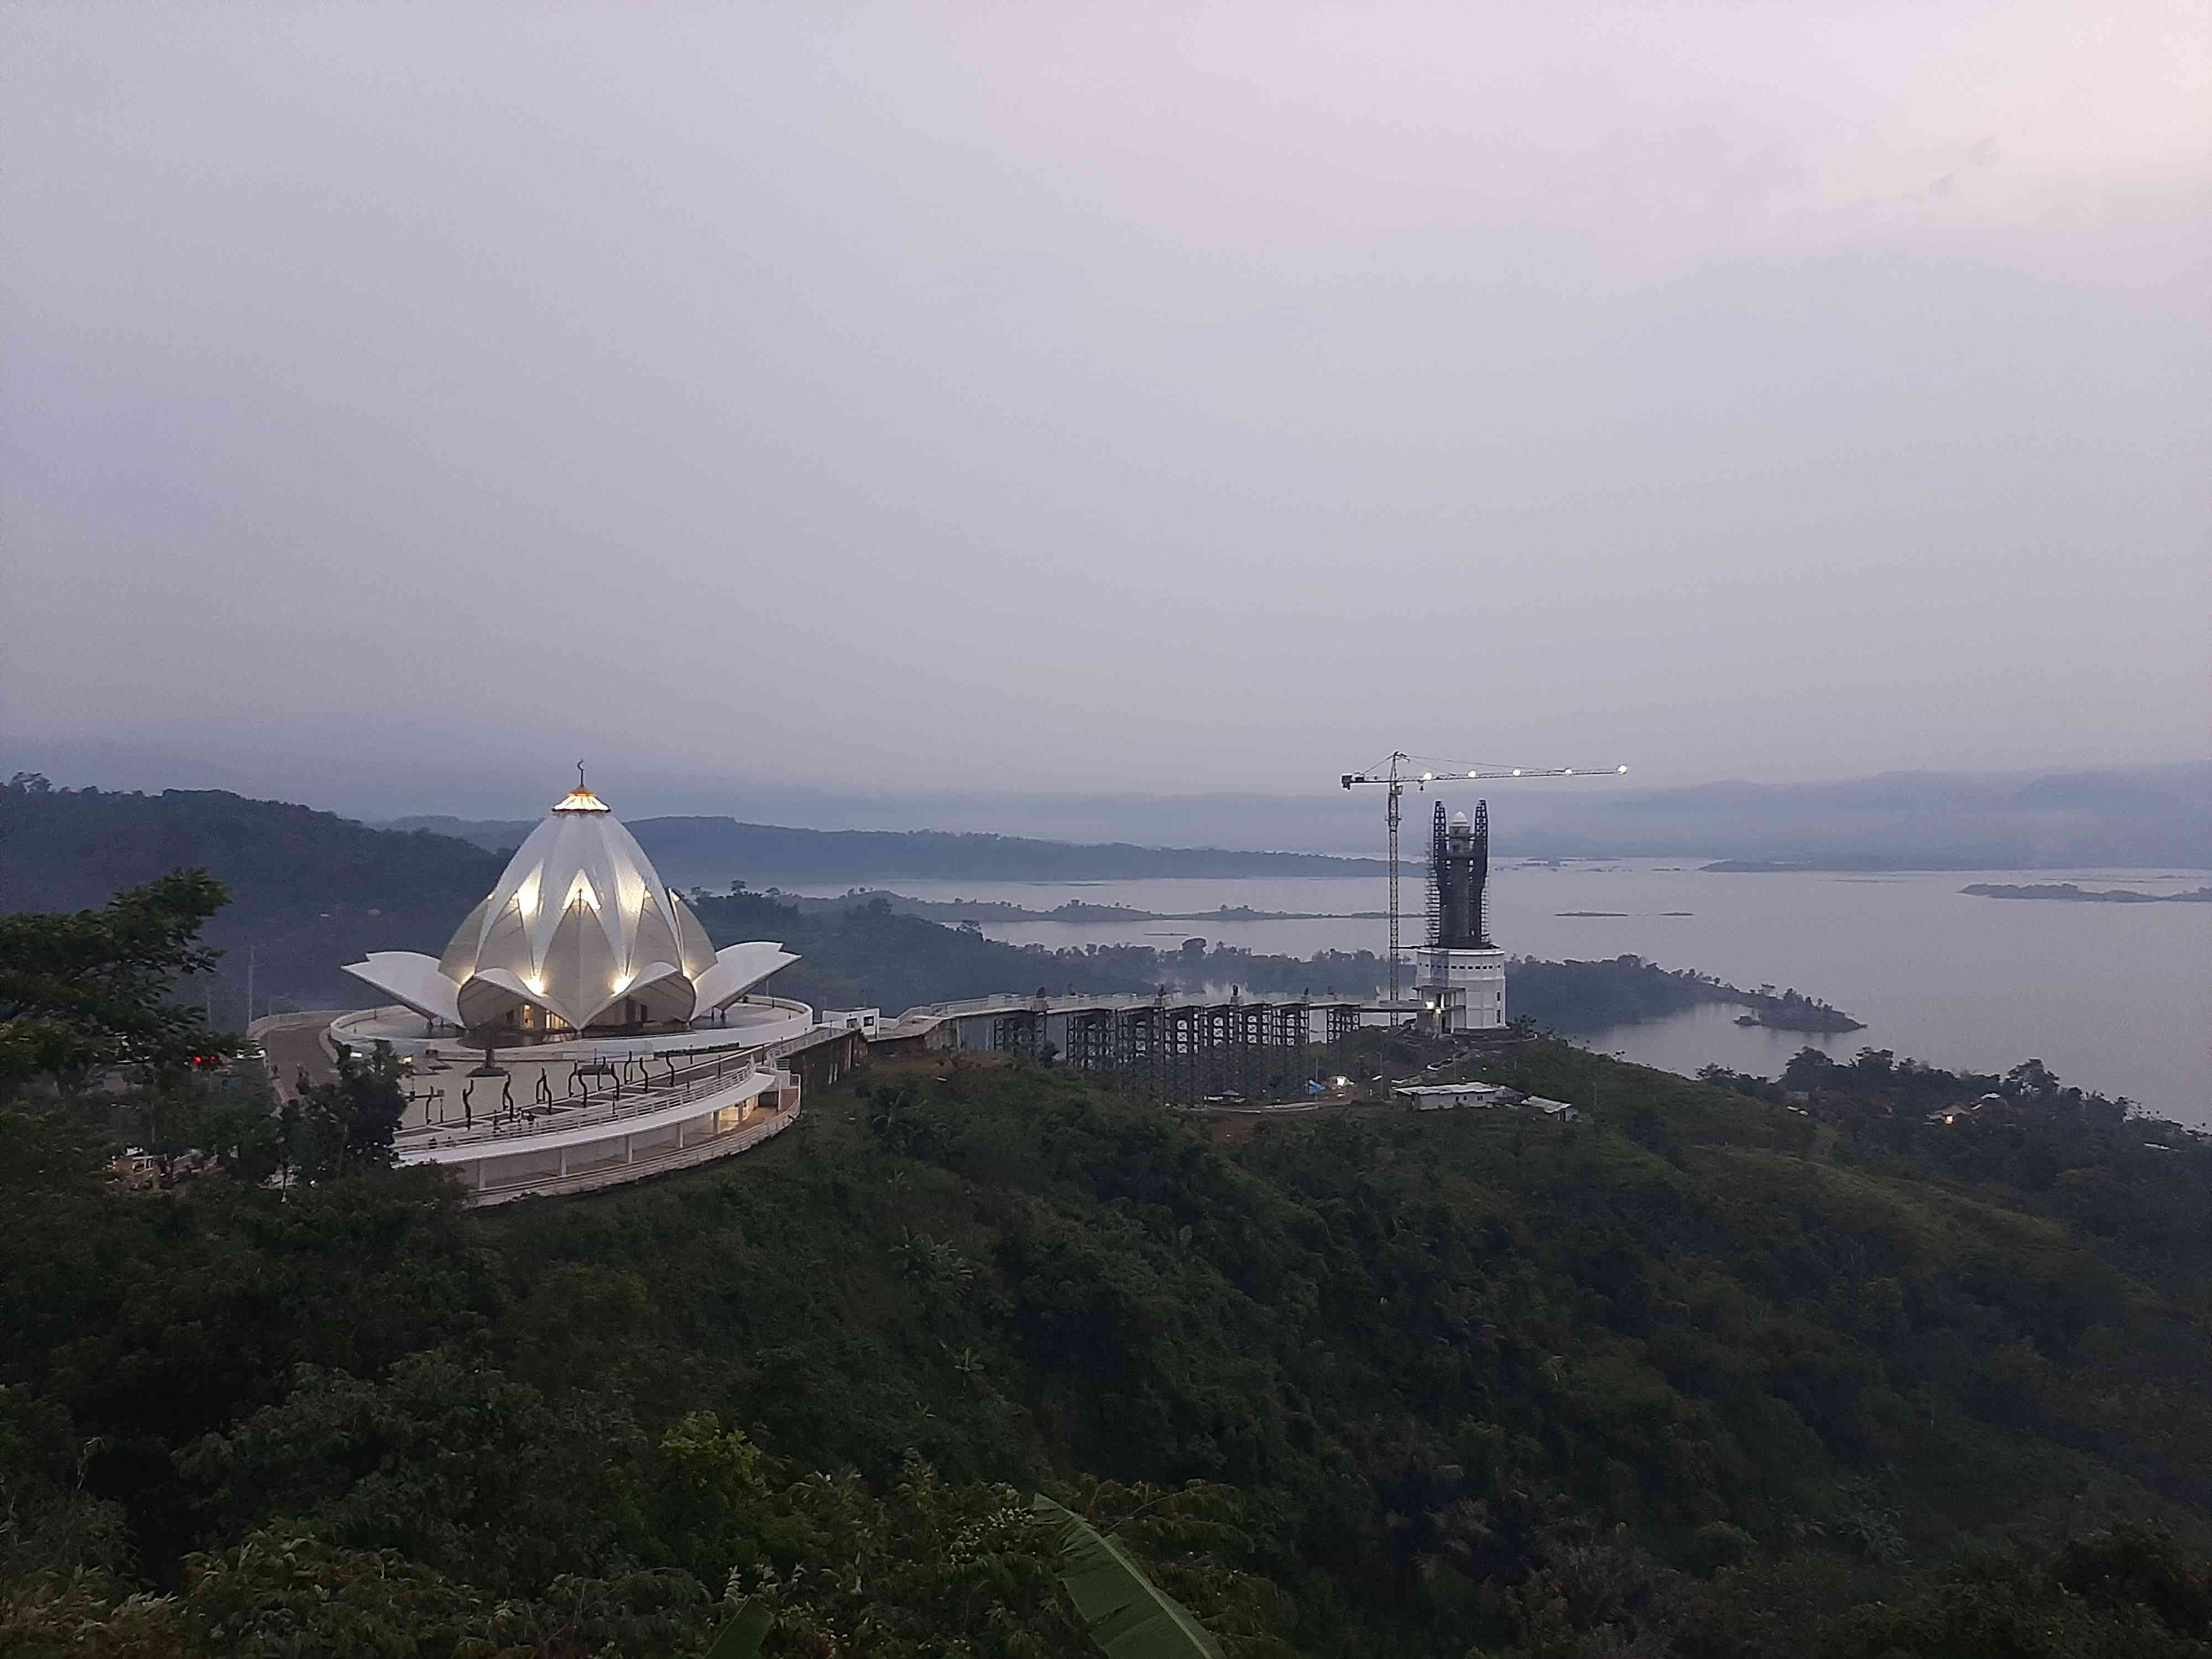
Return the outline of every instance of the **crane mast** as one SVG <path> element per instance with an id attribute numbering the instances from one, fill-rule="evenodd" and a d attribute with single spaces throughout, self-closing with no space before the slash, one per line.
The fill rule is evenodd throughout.
<path id="1" fill-rule="evenodd" d="M 1394 1010 L 1400 999 L 1401 909 L 1401 836 L 1402 791 L 1409 785 L 1425 790 L 1431 784 L 1458 781 L 1504 781 L 1545 777 L 1620 776 L 1628 772 L 1626 765 L 1595 769 L 1461 766 L 1431 761 L 1417 772 L 1418 757 L 1395 750 L 1384 763 L 1360 772 L 1340 775 L 1340 786 L 1348 791 L 1361 787 L 1377 787 L 1385 789 L 1388 835 L 1388 1001 Z"/>

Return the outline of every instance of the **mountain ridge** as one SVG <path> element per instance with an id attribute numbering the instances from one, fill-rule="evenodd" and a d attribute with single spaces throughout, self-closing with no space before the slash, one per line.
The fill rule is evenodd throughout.
<path id="1" fill-rule="evenodd" d="M 734 879 L 747 883 L 941 879 L 1030 881 L 1255 877 L 1266 875 L 1354 876 L 1382 873 L 1387 861 L 1296 851 L 1148 846 L 1128 842 L 1069 842 L 981 831 L 833 830 L 754 823 L 724 817 L 684 814 L 625 821 L 664 876 L 679 884 L 722 886 Z M 535 824 L 527 820 L 472 820 L 428 814 L 387 821 L 373 828 L 442 835 L 489 849 L 513 848 Z"/>

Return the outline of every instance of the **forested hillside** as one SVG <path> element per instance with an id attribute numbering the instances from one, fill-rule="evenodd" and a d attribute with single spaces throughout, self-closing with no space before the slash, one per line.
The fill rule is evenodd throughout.
<path id="1" fill-rule="evenodd" d="M 226 914 L 234 920 L 296 913 L 311 903 L 332 910 L 388 909 L 402 902 L 471 906 L 496 876 L 502 860 L 464 842 L 425 833 L 380 831 L 298 805 L 242 798 L 227 792 L 171 790 L 155 794 L 17 786 L 0 788 L 0 912 L 75 909 L 103 903 L 112 894 L 181 867 L 200 867 L 226 884 L 234 896 Z"/>
<path id="2" fill-rule="evenodd" d="M 0 1462 L 8 1488 L 0 1644 L 12 1653 L 698 1653 L 726 1583 L 780 1609 L 772 1655 L 1085 1654 L 1012 1513 L 1042 1486 L 1112 1519 L 1144 1509 L 1126 1534 L 1241 1655 L 1878 1659 L 1905 1656 L 2203 1656 L 2212 1629 L 2204 1552 L 2212 1480 L 2205 1147 L 2029 1076 L 2008 1121 L 1930 1126 L 1873 1072 L 1788 1106 L 1540 1043 L 1497 1077 L 1580 1105 L 1584 1121 L 1353 1110 L 1220 1131 L 1038 1069 L 918 1062 L 816 1095 L 800 1128 L 745 1158 L 626 1193 L 466 1216 L 423 1174 L 347 1176 L 282 1196 L 212 1176 L 143 1194 L 103 1189 L 93 1145 L 63 1116 L 0 1115 L 9 1223 L 0 1229 Z"/>
<path id="3" fill-rule="evenodd" d="M 461 841 L 428 834 L 374 830 L 325 811 L 214 791 L 167 791 L 157 794 L 17 787 L 0 789 L 0 912 L 83 909 L 180 867 L 204 869 L 225 884 L 231 902 L 206 927 L 206 940 L 224 953 L 220 972 L 194 983 L 220 1028 L 242 1027 L 249 961 L 254 970 L 257 1013 L 274 1006 L 354 1006 L 370 999 L 339 967 L 377 950 L 441 951 L 459 921 L 497 879 L 502 860 Z"/>

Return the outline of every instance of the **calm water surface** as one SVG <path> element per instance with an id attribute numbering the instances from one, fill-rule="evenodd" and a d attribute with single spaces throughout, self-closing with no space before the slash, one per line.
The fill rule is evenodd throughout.
<path id="1" fill-rule="evenodd" d="M 2167 869 L 1960 872 L 1725 874 L 1699 872 L 1693 860 L 1631 860 L 1553 868 L 1501 859 L 1492 868 L 1493 936 L 1510 952 L 1558 959 L 1638 955 L 1670 968 L 1692 967 L 1740 986 L 1790 988 L 1826 1000 L 1868 1023 L 1866 1030 L 1826 1036 L 1735 1027 L 1735 1009 L 1718 1006 L 1590 1035 L 1589 1046 L 1682 1073 L 1711 1062 L 1771 1076 L 1808 1042 L 1843 1059 L 1869 1045 L 1949 1067 L 2000 1071 L 2033 1055 L 2068 1080 L 2130 1097 L 2188 1123 L 2212 1123 L 2212 904 L 2118 905 L 1992 900 L 1960 894 L 1969 882 L 2057 883 L 2170 893 L 2206 884 L 2205 873 Z M 1275 911 L 1381 911 L 1388 902 L 1382 878 L 1050 884 L 889 883 L 915 897 L 999 899 L 1045 910 L 1073 897 L 1161 912 L 1200 912 L 1227 905 Z M 990 936 L 1018 944 L 1141 943 L 1171 950 L 1188 936 L 1302 957 L 1326 948 L 1383 950 L 1386 924 L 1378 920 L 986 925 Z M 1425 889 L 1410 873 L 1404 888 L 1407 942 L 1418 942 Z"/>

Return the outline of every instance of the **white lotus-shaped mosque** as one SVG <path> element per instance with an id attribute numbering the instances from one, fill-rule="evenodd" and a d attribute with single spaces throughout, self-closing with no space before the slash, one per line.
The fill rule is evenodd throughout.
<path id="1" fill-rule="evenodd" d="M 473 1030 L 503 1025 L 545 1032 L 679 1024 L 718 1012 L 798 957 L 775 943 L 756 941 L 714 949 L 693 910 L 665 884 L 629 831 L 580 781 L 519 848 L 494 890 L 467 915 L 439 958 L 412 952 L 375 952 L 345 971 L 427 1017 Z"/>

